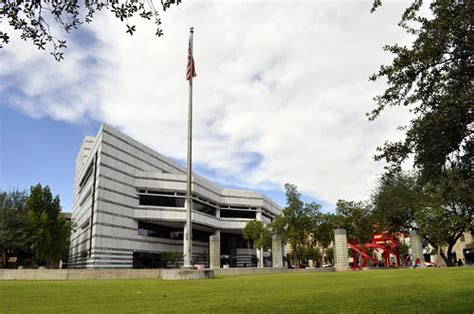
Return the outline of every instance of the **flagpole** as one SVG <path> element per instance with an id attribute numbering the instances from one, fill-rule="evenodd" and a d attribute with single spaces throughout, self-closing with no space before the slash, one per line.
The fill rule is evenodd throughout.
<path id="1" fill-rule="evenodd" d="M 193 76 L 191 73 L 189 81 L 189 93 L 188 116 L 188 123 L 187 146 L 187 180 L 186 203 L 186 223 L 184 231 L 184 239 L 183 243 L 184 257 L 184 267 L 187 268 L 193 267 L 192 262 L 192 108 L 192 104 Z M 190 28 L 189 43 L 189 52 L 187 52 L 192 54 L 193 44 L 193 27 Z M 193 67 L 194 65 L 190 65 Z"/>

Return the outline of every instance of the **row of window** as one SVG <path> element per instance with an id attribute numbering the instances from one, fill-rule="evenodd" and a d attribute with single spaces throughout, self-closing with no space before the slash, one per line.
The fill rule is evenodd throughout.
<path id="1" fill-rule="evenodd" d="M 182 240 L 183 238 L 183 228 L 175 228 L 159 225 L 141 221 L 138 221 L 138 235 L 153 237 L 169 239 Z M 208 242 L 209 237 L 213 233 L 208 233 L 201 231 L 193 229 L 193 240 L 198 241 L 204 242 Z"/>
<path id="2" fill-rule="evenodd" d="M 161 196 L 170 197 L 180 197 L 184 198 L 186 193 L 178 192 L 157 191 L 155 190 L 145 190 L 141 189 L 137 192 L 140 194 Z M 202 199 L 198 196 L 197 195 L 193 195 L 194 199 L 194 201 L 199 200 L 197 201 L 201 200 L 204 205 L 216 208 L 231 208 L 231 206 L 219 206 L 218 204 L 208 200 Z M 256 210 L 256 208 L 254 207 L 248 207 L 244 206 L 240 207 L 236 206 L 232 206 L 232 209 L 251 210 Z"/>
<path id="3" fill-rule="evenodd" d="M 139 194 L 139 205 L 150 206 L 174 207 L 185 208 L 185 200 L 183 197 L 175 196 L 153 195 L 151 194 Z M 256 219 L 256 211 L 242 208 L 236 209 L 232 209 L 220 208 L 220 217 L 227 218 L 241 218 Z M 216 216 L 216 208 L 198 200 L 193 200 L 193 210 L 201 212 L 214 216 Z M 263 214 L 267 217 L 268 215 Z"/>

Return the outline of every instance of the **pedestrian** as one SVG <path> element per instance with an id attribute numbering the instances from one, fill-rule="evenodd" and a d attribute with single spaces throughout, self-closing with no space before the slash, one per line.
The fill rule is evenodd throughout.
<path id="1" fill-rule="evenodd" d="M 414 268 L 420 268 L 421 267 L 421 263 L 419 258 L 417 258 L 415 262 L 415 264 Z"/>
<path id="2" fill-rule="evenodd" d="M 457 262 L 457 266 L 459 267 L 463 266 L 463 263 L 460 257 Z"/>

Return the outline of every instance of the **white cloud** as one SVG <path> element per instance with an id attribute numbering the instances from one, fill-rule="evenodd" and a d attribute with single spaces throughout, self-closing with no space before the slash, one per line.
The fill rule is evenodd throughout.
<path id="1" fill-rule="evenodd" d="M 28 49 L 19 49 L 24 43 L 12 44 L 6 57 L 10 66 L 0 66 L 0 76 L 15 74 L 18 81 L 13 85 L 27 95 L 9 103 L 34 116 L 49 115 L 57 119 L 72 121 L 88 116 L 109 123 L 167 155 L 184 160 L 186 151 L 187 82 L 185 78 L 188 26 L 195 26 L 195 57 L 198 77 L 194 80 L 195 126 L 194 161 L 216 173 L 216 178 L 224 182 L 230 178 L 240 184 L 258 188 L 281 187 L 286 182 L 296 183 L 304 193 L 333 204 L 340 198 L 360 200 L 366 198 L 383 166 L 371 160 L 377 145 L 400 136 L 394 128 L 408 117 L 404 110 L 392 110 L 377 121 L 370 124 L 364 114 L 374 107 L 372 97 L 383 89 L 383 83 L 368 83 L 368 77 L 380 64 L 390 62 L 390 57 L 380 49 L 386 43 L 409 42 L 409 38 L 396 26 L 406 2 L 387 2 L 376 14 L 369 14 L 371 2 L 344 1 L 284 2 L 257 3 L 251 2 L 202 2 L 186 1 L 162 16 L 165 37 L 154 37 L 153 25 L 137 21 L 137 31 L 133 37 L 125 35 L 125 26 L 108 15 L 99 15 L 90 27 L 98 40 L 91 48 L 69 47 L 64 62 L 56 64 L 50 56 Z M 98 61 L 95 66 L 87 66 L 88 57 Z M 13 83 L 2 88 L 12 88 Z"/>

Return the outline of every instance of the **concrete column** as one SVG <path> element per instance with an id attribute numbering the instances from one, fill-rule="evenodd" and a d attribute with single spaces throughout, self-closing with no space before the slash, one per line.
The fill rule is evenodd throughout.
<path id="1" fill-rule="evenodd" d="M 345 229 L 335 229 L 334 232 L 335 237 L 334 246 L 334 252 L 335 264 L 336 270 L 349 270 L 348 259 L 347 233 Z"/>
<path id="2" fill-rule="evenodd" d="M 256 250 L 256 254 L 258 258 L 258 267 L 262 268 L 264 267 L 263 258 L 263 250 L 257 249 Z M 256 220 L 258 221 L 262 221 L 262 212 L 260 208 L 258 208 L 256 214 Z"/>
<path id="3" fill-rule="evenodd" d="M 212 235 L 209 239 L 209 246 L 210 244 L 209 252 L 209 256 L 210 268 L 212 269 L 216 269 L 220 268 L 220 258 L 221 254 L 220 252 L 221 246 L 220 235 Z M 220 230 L 219 233 L 220 234 Z"/>
<path id="4" fill-rule="evenodd" d="M 272 264 L 274 268 L 279 268 L 284 267 L 283 264 L 283 257 L 282 252 L 283 254 L 282 245 L 282 241 L 280 236 L 278 235 L 272 235 Z"/>
<path id="5" fill-rule="evenodd" d="M 411 230 L 409 235 L 410 239 L 410 248 L 412 256 L 412 260 L 413 264 L 416 260 L 416 259 L 420 259 L 421 264 L 422 268 L 424 265 L 423 260 L 424 262 L 423 250 L 422 246 L 421 237 L 418 231 L 416 230 Z"/>

